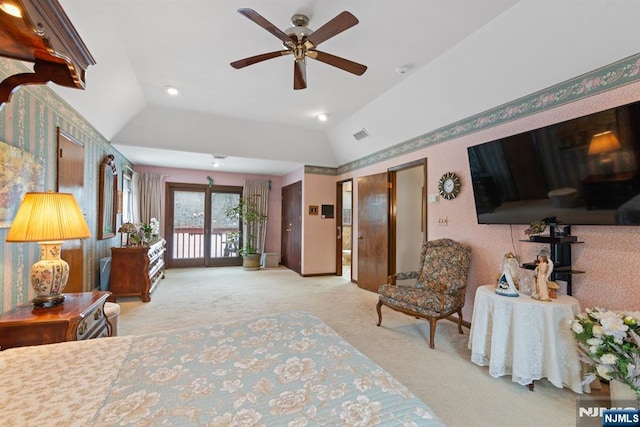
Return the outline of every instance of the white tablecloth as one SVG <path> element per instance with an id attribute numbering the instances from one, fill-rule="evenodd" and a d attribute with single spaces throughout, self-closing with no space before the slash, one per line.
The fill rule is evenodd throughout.
<path id="1" fill-rule="evenodd" d="M 512 375 L 513 381 L 523 385 L 527 385 L 538 379 L 546 378 L 557 387 L 567 386 L 577 393 L 582 393 L 580 362 L 577 355 L 576 344 L 571 332 L 570 321 L 581 312 L 579 302 L 571 296 L 562 295 L 550 302 L 536 301 L 529 296 L 509 297 L 497 295 L 492 284 L 477 289 L 475 299 L 469 343 L 472 362 L 482 366 L 488 366 L 490 375 L 497 378 L 506 375 Z"/>

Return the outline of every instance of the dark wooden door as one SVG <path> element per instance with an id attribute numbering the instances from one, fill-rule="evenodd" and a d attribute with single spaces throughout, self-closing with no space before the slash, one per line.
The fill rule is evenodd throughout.
<path id="1" fill-rule="evenodd" d="M 84 148 L 83 144 L 58 128 L 58 133 L 57 140 L 58 144 L 57 161 L 57 191 L 64 193 L 72 193 L 86 217 L 86 207 L 84 204 L 83 192 L 84 180 Z M 67 293 L 72 293 L 83 292 L 84 275 L 83 262 L 83 240 L 73 240 L 65 241 L 61 251 L 61 258 L 67 262 L 70 268 L 68 281 L 64 291 Z"/>
<path id="2" fill-rule="evenodd" d="M 301 274 L 301 252 L 302 230 L 301 222 L 302 208 L 302 183 L 300 181 L 282 188 L 282 205 L 281 250 L 281 264 L 297 273 Z"/>
<path id="3" fill-rule="evenodd" d="M 358 274 L 357 283 L 360 288 L 376 292 L 381 285 L 385 283 L 388 275 L 389 207 L 388 184 L 388 173 L 384 173 L 358 178 L 358 204 L 357 208 L 358 214 L 357 243 L 358 253 Z"/>

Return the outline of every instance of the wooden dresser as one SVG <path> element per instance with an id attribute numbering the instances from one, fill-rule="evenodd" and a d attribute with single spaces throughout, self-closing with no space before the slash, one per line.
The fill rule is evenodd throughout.
<path id="1" fill-rule="evenodd" d="M 4 350 L 10 348 L 80 340 L 111 336 L 111 328 L 104 312 L 104 305 L 111 292 L 64 293 L 65 299 L 63 304 L 48 308 L 34 307 L 32 303 L 20 305 L 0 315 L 0 349 Z"/>
<path id="2" fill-rule="evenodd" d="M 165 265 L 164 260 L 165 247 L 166 241 L 161 239 L 147 247 L 111 247 L 112 256 L 109 289 L 112 294 L 110 300 L 115 301 L 117 297 L 128 296 L 139 296 L 143 302 L 149 302 L 151 294 L 164 276 Z"/>

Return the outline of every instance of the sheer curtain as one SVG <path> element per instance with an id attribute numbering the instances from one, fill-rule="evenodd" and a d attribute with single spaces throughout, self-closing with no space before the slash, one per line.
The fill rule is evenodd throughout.
<path id="1" fill-rule="evenodd" d="M 130 188 L 131 196 L 130 204 L 131 216 L 130 221 L 134 224 L 138 224 L 140 221 L 140 208 L 139 185 L 139 174 L 133 170 L 131 173 L 131 184 Z"/>
<path id="2" fill-rule="evenodd" d="M 161 207 L 162 190 L 164 177 L 162 174 L 154 173 L 139 173 L 138 186 L 140 211 L 139 216 L 140 222 L 148 224 L 151 218 L 155 218 L 160 221 L 162 216 Z"/>
<path id="3" fill-rule="evenodd" d="M 266 180 L 245 180 L 243 188 L 243 199 L 253 198 L 259 211 L 264 215 L 267 216 L 268 212 L 268 198 L 271 185 L 270 181 Z M 253 234 L 257 236 L 256 245 L 260 253 L 264 253 L 264 248 L 266 239 L 267 219 L 263 223 L 257 224 L 257 230 L 246 230 L 246 223 L 243 227 L 243 235 L 248 235 Z"/>

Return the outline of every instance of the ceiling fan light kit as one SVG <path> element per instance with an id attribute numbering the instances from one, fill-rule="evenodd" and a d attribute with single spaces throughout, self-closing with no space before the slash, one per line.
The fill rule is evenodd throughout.
<path id="1" fill-rule="evenodd" d="M 285 50 L 274 51 L 245 58 L 231 63 L 232 67 L 238 69 L 270 59 L 290 54 L 294 55 L 294 89 L 298 90 L 307 88 L 306 67 L 306 57 L 311 58 L 351 73 L 357 75 L 362 75 L 367 70 L 366 66 L 347 59 L 323 52 L 316 49 L 319 44 L 358 24 L 357 18 L 347 11 L 342 12 L 315 31 L 308 28 L 309 18 L 302 14 L 294 14 L 291 19 L 292 26 L 284 31 L 279 29 L 265 18 L 252 9 L 242 8 L 238 12 L 266 30 L 282 41 Z"/>

